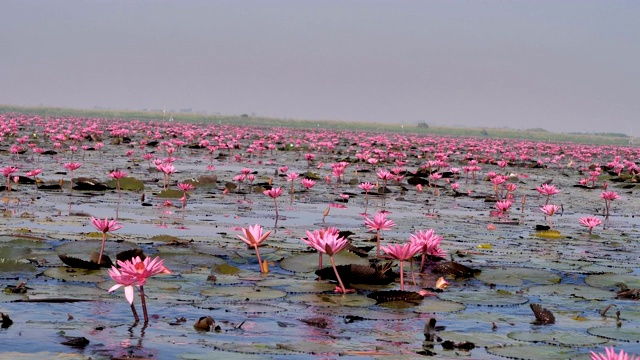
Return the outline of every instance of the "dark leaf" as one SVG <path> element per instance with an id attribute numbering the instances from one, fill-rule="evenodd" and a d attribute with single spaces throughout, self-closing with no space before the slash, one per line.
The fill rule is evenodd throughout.
<path id="1" fill-rule="evenodd" d="M 380 303 L 396 301 L 403 301 L 412 302 L 419 301 L 423 300 L 424 296 L 417 292 L 406 291 L 396 290 L 390 290 L 386 291 L 376 291 L 366 295 L 370 298 L 375 299 L 378 304 Z"/>
<path id="2" fill-rule="evenodd" d="M 436 274 L 451 275 L 457 278 L 469 278 L 473 277 L 481 272 L 481 270 L 468 267 L 462 264 L 451 261 L 443 262 L 436 265 L 432 268 L 432 272 Z"/>
<path id="3" fill-rule="evenodd" d="M 64 254 L 59 254 L 58 256 L 63 263 L 73 268 L 92 270 L 96 270 L 102 267 L 98 264 L 91 261 L 87 261 L 73 257 L 68 256 Z"/>
<path id="4" fill-rule="evenodd" d="M 89 340 L 84 337 L 67 337 L 67 340 L 60 343 L 63 345 L 79 348 L 83 348 L 87 346 L 90 342 Z"/>
<path id="5" fill-rule="evenodd" d="M 146 257 L 142 250 L 138 248 L 128 250 L 118 253 L 116 256 L 117 261 L 123 261 L 131 260 L 135 257 L 140 257 L 141 260 L 144 260 Z"/>

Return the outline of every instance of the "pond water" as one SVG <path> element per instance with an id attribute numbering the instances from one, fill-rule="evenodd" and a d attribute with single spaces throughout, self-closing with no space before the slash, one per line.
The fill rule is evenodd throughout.
<path id="1" fill-rule="evenodd" d="M 37 178 L 48 185 L 64 180 L 61 190 L 44 190 L 21 182 L 2 192 L 4 212 L 0 222 L 0 282 L 4 288 L 26 282 L 26 293 L 0 293 L 0 311 L 14 321 L 0 330 L 0 349 L 3 358 L 151 358 L 155 359 L 262 358 L 406 358 L 431 357 L 437 359 L 588 359 L 590 350 L 602 352 L 606 345 L 640 355 L 640 311 L 636 300 L 615 298 L 621 283 L 632 289 L 640 288 L 639 248 L 640 209 L 634 177 L 621 178 L 603 171 L 592 186 L 576 186 L 594 164 L 604 165 L 618 155 L 636 162 L 638 150 L 606 147 L 584 159 L 581 145 L 529 144 L 531 160 L 514 159 L 503 169 L 494 161 L 509 157 L 506 147 L 496 155 L 496 144 L 488 140 L 424 138 L 403 134 L 359 134 L 242 127 L 154 124 L 96 121 L 89 129 L 129 129 L 130 143 L 121 143 L 103 133 L 103 149 L 71 152 L 68 145 L 93 147 L 95 142 L 82 137 L 75 141 L 52 140 L 41 123 L 17 119 L 23 125 L 0 141 L 2 167 L 17 166 L 17 176 L 38 167 L 44 171 Z M 383 210 L 396 226 L 382 233 L 382 244 L 405 243 L 414 231 L 432 229 L 443 238 L 441 245 L 451 260 L 482 271 L 470 279 L 446 277 L 450 284 L 444 291 L 414 302 L 399 301 L 380 303 L 366 296 L 374 291 L 399 290 L 399 280 L 387 285 L 353 285 L 357 293 L 342 295 L 334 293 L 335 284 L 317 278 L 317 256 L 300 240 L 306 232 L 331 226 L 354 233 L 349 237 L 354 247 L 375 246 L 375 233 L 368 230 L 362 220 Z M 101 237 L 91 225 L 90 217 L 117 219 L 124 227 L 109 234 L 104 253 L 113 259 L 121 251 L 139 247 L 148 255 L 161 257 L 173 274 L 153 276 L 144 287 L 151 320 L 146 326 L 135 324 L 122 290 L 107 292 L 115 282 L 102 270 L 71 269 L 60 260 L 59 253 L 89 261 L 90 253 L 99 250 Z M 184 208 L 179 198 L 162 198 L 163 175 L 141 156 L 149 152 L 161 160 L 169 155 L 163 142 L 178 138 L 195 145 L 202 137 L 218 144 L 234 143 L 234 149 L 189 148 L 174 142 L 174 168 L 168 187 L 177 190 L 176 182 L 194 181 Z M 438 170 L 442 173 L 467 165 L 469 157 L 481 160 L 476 180 L 462 174 L 419 189 L 407 181 L 419 168 L 444 152 L 449 165 Z M 262 275 L 254 252 L 236 237 L 240 229 L 257 223 L 273 231 L 260 250 L 270 269 Z M 513 204 L 505 216 L 495 216 L 494 185 L 486 177 L 490 173 L 511 174 L 507 181 L 516 185 Z M 366 195 L 357 185 L 366 181 L 376 184 L 376 171 L 397 167 L 395 160 L 402 160 L 404 179 L 388 181 L 388 193 Z M 535 188 L 549 179 L 561 192 L 550 197 L 550 203 L 562 205 L 562 211 L 552 216 L 554 232 L 540 233 L 535 226 L 550 224 L 540 209 L 546 200 Z M 73 179 L 91 178 L 111 186 L 108 190 L 70 190 L 70 174 L 62 165 L 72 161 L 82 162 Z M 11 154 L 10 148 L 19 138 L 36 133 L 30 140 L 45 149 L 57 149 L 54 155 Z M 144 183 L 144 189 L 116 191 L 108 173 L 118 168 Z M 427 271 L 413 280 L 405 262 L 407 291 L 433 288 L 439 276 Z M 306 191 L 297 179 L 293 195 L 282 168 L 319 179 L 314 187 Z M 613 201 L 610 216 L 605 220 L 601 194 L 605 182 L 622 197 Z M 555 315 L 555 324 L 537 325 L 530 303 L 549 309 Z M 259 186 L 240 185 L 239 192 L 230 184 L 243 168 L 250 168 Z M 286 190 L 278 199 L 279 216 L 276 223 L 273 199 L 261 194 L 269 182 Z M 424 327 L 431 317 L 437 319 L 437 342 L 424 348 Z M 220 331 L 198 332 L 193 325 L 203 316 L 212 316 Z M 337 264 L 368 264 L 368 259 L 345 251 L 336 256 Z M 589 235 L 578 219 L 594 214 L 605 222 Z M 344 160 L 349 163 L 341 180 L 333 176 L 331 165 Z M 474 349 L 445 349 L 445 341 L 474 343 Z M 72 337 L 85 337 L 90 343 L 78 348 L 61 344 Z M 82 129 L 78 119 L 60 119 L 54 126 Z M 376 165 L 357 160 L 356 154 L 365 151 L 380 159 Z M 567 153 L 558 161 L 535 161 Z M 303 156 L 309 152 L 317 156 L 309 164 Z M 346 202 L 338 202 L 341 193 L 350 195 Z M 155 138 L 161 147 L 144 145 Z M 254 150 L 256 142 L 265 147 L 263 151 Z M 141 312 L 138 292 L 134 304 Z M 449 183 L 461 184 L 455 193 Z"/>

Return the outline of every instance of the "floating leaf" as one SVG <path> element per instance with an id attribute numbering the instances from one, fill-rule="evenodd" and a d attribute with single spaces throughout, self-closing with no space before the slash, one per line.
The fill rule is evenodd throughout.
<path id="1" fill-rule="evenodd" d="M 287 296 L 287 299 L 292 302 L 300 302 L 311 306 L 332 307 L 339 307 L 343 306 L 354 307 L 368 307 L 375 304 L 375 300 L 360 294 L 350 294 L 346 295 L 332 294 L 304 294 L 298 295 Z"/>
<path id="2" fill-rule="evenodd" d="M 560 283 L 561 277 L 553 272 L 535 269 L 510 267 L 502 267 L 498 268 L 483 268 L 483 272 L 475 277 L 488 284 L 491 284 L 507 286 L 521 286 L 526 283 L 541 284 L 549 284 Z"/>
<path id="3" fill-rule="evenodd" d="M 165 189 L 167 190 L 163 190 L 157 194 L 157 197 L 164 199 L 177 199 L 181 198 L 184 194 L 182 191 L 171 189 Z"/>
<path id="4" fill-rule="evenodd" d="M 512 340 L 503 334 L 492 332 L 464 331 L 465 332 L 445 331 L 437 331 L 436 335 L 444 340 L 449 340 L 458 343 L 458 342 L 469 341 L 473 342 L 478 347 L 501 346 L 519 344 L 519 342 Z"/>
<path id="5" fill-rule="evenodd" d="M 355 319 L 362 320 L 374 320 L 395 321 L 411 319 L 419 316 L 418 314 L 404 311 L 374 310 L 373 309 L 353 307 L 324 307 L 318 309 L 317 312 L 325 315 L 345 317 L 345 322 L 349 322 Z"/>
<path id="6" fill-rule="evenodd" d="M 458 302 L 466 305 L 487 306 L 512 306 L 524 304 L 528 302 L 528 298 L 519 295 L 511 294 L 507 292 L 501 292 L 493 290 L 487 290 L 483 291 L 450 292 L 449 291 L 439 294 L 440 299 Z"/>
<path id="7" fill-rule="evenodd" d="M 630 288 L 635 289 L 640 288 L 640 277 L 636 275 L 605 274 L 601 274 L 599 275 L 590 275 L 585 278 L 585 283 L 592 286 L 600 288 L 617 288 L 619 284 L 623 284 Z"/>
<path id="8" fill-rule="evenodd" d="M 277 299 L 286 296 L 285 292 L 278 290 L 246 286 L 231 287 L 227 286 L 219 286 L 201 291 L 202 295 L 222 298 L 226 301 L 253 301 Z"/>
<path id="9" fill-rule="evenodd" d="M 367 295 L 369 297 L 376 300 L 377 303 L 393 302 L 398 301 L 408 302 L 412 302 L 416 304 L 422 301 L 425 296 L 417 292 L 398 290 L 387 290 L 385 291 L 375 291 Z"/>
<path id="10" fill-rule="evenodd" d="M 599 300 L 610 299 L 616 296 L 614 293 L 594 287 L 584 285 L 566 284 L 556 284 L 550 285 L 533 286 L 528 289 L 528 295 L 545 297 L 550 296 L 573 297 L 591 300 Z"/>
<path id="11" fill-rule="evenodd" d="M 560 239 L 565 237 L 559 232 L 561 231 L 553 230 L 542 230 L 544 231 L 539 231 L 536 233 L 536 237 L 548 239 Z"/>
<path id="12" fill-rule="evenodd" d="M 240 268 L 225 263 L 223 264 L 217 264 L 213 266 L 213 270 L 218 273 L 220 274 L 229 275 L 234 275 L 240 272 Z"/>
<path id="13" fill-rule="evenodd" d="M 486 349 L 488 353 L 512 359 L 529 360 L 537 360 L 542 359 L 557 360 L 576 359 L 579 352 L 570 347 L 547 345 L 514 345 L 516 346 L 493 347 L 489 347 Z"/>
<path id="14" fill-rule="evenodd" d="M 50 268 L 45 270 L 44 275 L 55 279 L 70 282 L 79 282 L 96 283 L 104 280 L 108 276 L 106 270 L 88 270 L 71 268 L 63 267 L 58 267 L 54 268 Z"/>
<path id="15" fill-rule="evenodd" d="M 636 326 L 624 326 L 620 327 L 613 326 L 609 327 L 596 327 L 590 328 L 586 331 L 590 334 L 608 339 L 627 342 L 640 342 L 640 327 Z"/>
<path id="16" fill-rule="evenodd" d="M 287 308 L 279 306 L 254 302 L 248 302 L 230 303 L 228 302 L 220 303 L 219 299 L 206 300 L 194 303 L 194 306 L 198 308 L 212 310 L 223 310 L 227 312 L 250 314 L 273 314 L 287 311 Z"/>
<path id="17" fill-rule="evenodd" d="M 509 338 L 521 341 L 526 341 L 535 343 L 539 342 L 552 345 L 558 345 L 575 347 L 580 346 L 593 346 L 606 343 L 606 339 L 593 336 L 581 332 L 559 331 L 540 332 L 526 331 L 520 332 L 512 332 L 507 335 Z"/>
<path id="18" fill-rule="evenodd" d="M 144 183 L 136 178 L 128 176 L 120 179 L 120 186 L 121 190 L 130 191 L 139 191 L 144 190 Z M 116 179 L 112 179 L 105 183 L 109 188 L 116 189 L 117 187 L 117 183 Z"/>
<path id="19" fill-rule="evenodd" d="M 252 343 L 240 342 L 230 342 L 228 343 L 217 343 L 210 345 L 215 349 L 239 353 L 243 354 L 267 355 L 271 356 L 300 354 L 300 352 L 288 350 L 278 344 L 272 343 L 273 344 L 250 342 Z"/>
<path id="20" fill-rule="evenodd" d="M 443 300 L 437 298 L 431 297 L 425 297 L 420 304 L 412 309 L 413 312 L 420 313 L 443 313 L 458 312 L 463 310 L 466 308 L 463 304 L 451 301 Z"/>

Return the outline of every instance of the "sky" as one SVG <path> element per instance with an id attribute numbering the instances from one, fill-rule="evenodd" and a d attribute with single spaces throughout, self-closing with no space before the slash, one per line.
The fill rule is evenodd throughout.
<path id="1" fill-rule="evenodd" d="M 541 128 L 557 132 L 614 132 L 637 136 L 640 131 L 640 1 L 538 0 L 525 1 L 387 0 L 232 0 L 228 1 L 176 0 L 99 1 L 95 0 L 0 0 L 0 104 L 143 110 L 188 110 L 227 115 L 251 114 L 257 116 L 317 120 L 360 121 L 478 127 Z"/>

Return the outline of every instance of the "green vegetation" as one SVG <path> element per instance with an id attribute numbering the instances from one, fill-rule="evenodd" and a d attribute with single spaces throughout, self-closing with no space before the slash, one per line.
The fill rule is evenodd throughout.
<path id="1" fill-rule="evenodd" d="M 420 123 L 406 124 L 391 124 L 367 122 L 352 122 L 321 120 L 316 121 L 306 120 L 297 120 L 250 116 L 246 114 L 238 115 L 206 115 L 191 113 L 176 113 L 171 116 L 176 121 L 190 123 L 207 124 L 207 123 L 297 128 L 311 128 L 356 131 L 387 132 L 422 134 L 459 137 L 523 139 L 529 140 L 551 142 L 570 142 L 587 144 L 610 145 L 631 145 L 633 138 L 619 133 L 598 133 L 594 134 L 580 133 L 553 133 L 541 128 L 522 130 L 499 128 L 472 128 L 433 126 Z M 72 116 L 76 117 L 109 118 L 129 120 L 154 121 L 168 121 L 170 116 L 158 111 L 134 111 L 130 110 L 78 109 L 47 107 L 25 107 L 9 105 L 0 105 L 0 113 L 10 113 L 31 114 L 52 117 L 65 117 Z M 633 141 L 636 145 L 639 141 Z"/>

